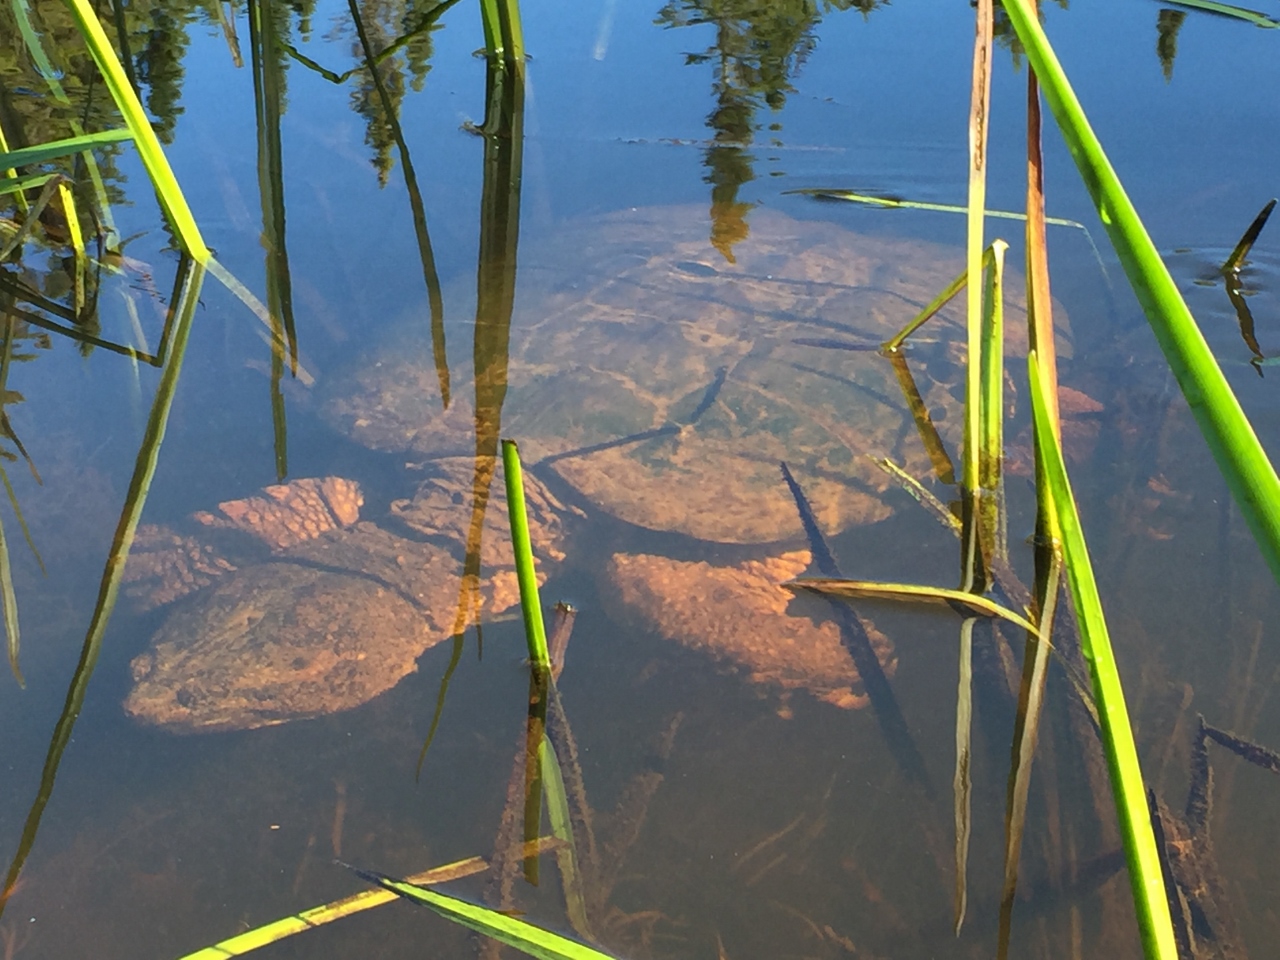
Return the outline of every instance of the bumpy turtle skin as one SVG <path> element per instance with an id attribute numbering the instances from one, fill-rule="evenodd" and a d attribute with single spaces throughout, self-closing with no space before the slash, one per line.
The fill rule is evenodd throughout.
<path id="1" fill-rule="evenodd" d="M 838 627 L 832 622 L 816 623 L 806 617 L 787 614 L 795 594 L 779 585 L 801 574 L 810 565 L 810 552 L 799 549 L 777 557 L 724 567 L 702 562 L 682 562 L 658 556 L 618 554 L 611 561 L 609 575 L 623 602 L 650 622 L 659 632 L 691 649 L 702 651 L 726 666 L 744 671 L 753 682 L 787 690 L 803 689 L 815 697 L 845 709 L 858 709 L 868 705 L 856 667 L 841 641 Z M 862 621 L 887 673 L 896 666 L 892 643 L 867 620 Z"/>

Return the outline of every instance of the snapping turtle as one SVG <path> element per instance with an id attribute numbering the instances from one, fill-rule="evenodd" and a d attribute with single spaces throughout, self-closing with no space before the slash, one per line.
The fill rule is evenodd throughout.
<path id="1" fill-rule="evenodd" d="M 828 223 L 802 222 L 766 209 L 753 212 L 750 238 L 735 246 L 736 263 L 727 263 L 711 244 L 703 211 L 680 207 L 630 210 L 567 226 L 559 242 L 523 248 L 512 329 L 502 430 L 521 440 L 527 463 L 552 471 L 602 510 L 642 527 L 721 542 L 762 543 L 796 537 L 801 531 L 793 504 L 776 476 L 779 459 L 792 464 L 826 533 L 881 519 L 891 512 L 881 497 L 888 480 L 866 455 L 889 456 L 917 477 L 931 469 L 892 366 L 874 348 L 902 327 L 964 267 L 957 250 L 914 241 L 864 237 Z M 429 455 L 466 446 L 474 415 L 465 398 L 466 369 L 453 368 L 454 399 L 445 413 L 419 327 L 392 340 L 331 386 L 322 413 L 337 429 L 371 448 Z M 937 378 L 963 340 L 962 309 L 952 306 L 935 318 L 909 350 L 934 378 L 921 378 L 925 402 L 944 434 L 959 430 L 962 392 Z M 1006 282 L 1008 338 L 1014 353 L 1026 354 L 1025 312 L 1018 297 L 1021 281 L 1010 270 Z M 820 343 L 834 339 L 865 349 L 825 350 Z"/>
<path id="2" fill-rule="evenodd" d="M 466 626 L 481 599 L 488 613 L 497 614 L 519 602 L 502 483 L 496 480 L 486 514 L 480 559 L 483 582 L 477 591 L 464 591 L 462 555 L 468 545 L 457 517 L 469 517 L 473 461 L 469 457 L 437 461 L 412 498 L 393 502 L 392 511 L 409 537 L 356 518 L 361 500 L 357 484 L 338 478 L 299 481 L 267 489 L 264 496 L 219 505 L 219 515 L 198 512 L 191 520 L 204 530 L 186 536 L 155 527 L 139 529 L 143 548 L 131 561 L 125 576 L 143 608 L 201 590 L 169 616 L 145 651 L 131 663 L 135 684 L 123 705 L 138 720 L 186 731 L 246 729 L 353 708 L 377 696 L 413 671 L 422 652 Z M 539 575 L 563 557 L 563 507 L 532 478 L 526 478 L 526 499 L 534 542 L 543 562 Z M 241 553 L 229 559 L 222 550 L 236 545 Z M 208 533 L 234 535 L 215 544 Z"/>
<path id="3" fill-rule="evenodd" d="M 834 622 L 816 623 L 805 617 L 786 612 L 795 595 L 780 585 L 804 572 L 812 559 L 808 550 L 796 550 L 774 557 L 725 567 L 648 555 L 616 554 L 610 563 L 610 577 L 623 603 L 642 614 L 663 633 L 711 656 L 714 660 L 745 670 L 752 682 L 781 688 L 785 694 L 801 687 L 819 699 L 845 709 L 860 709 L 870 702 L 861 690 L 858 672 Z M 861 621 L 887 674 L 897 665 L 891 641 L 867 620 Z"/>

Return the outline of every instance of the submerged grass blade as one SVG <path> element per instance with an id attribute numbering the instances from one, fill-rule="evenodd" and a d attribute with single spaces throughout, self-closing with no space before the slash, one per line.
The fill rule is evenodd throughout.
<path id="1" fill-rule="evenodd" d="M 502 454 L 514 553 L 530 661 L 538 671 L 550 672 L 551 666 L 541 608 L 525 504 L 522 473 L 517 444 L 511 440 L 502 440 Z"/>
<path id="2" fill-rule="evenodd" d="M 1277 203 L 1277 198 L 1272 198 L 1264 206 L 1247 229 L 1220 269 L 1220 273 L 1227 274 L 1237 272 L 1250 251 L 1267 222 Z"/>
<path id="3" fill-rule="evenodd" d="M 1148 813 L 1142 776 L 1122 688 L 1092 568 L 1062 456 L 1048 413 L 1048 397 L 1033 350 L 1028 362 L 1031 402 L 1036 432 L 1043 444 L 1048 488 L 1063 536 L 1062 547 L 1074 607 L 1078 618 L 1082 652 L 1089 665 L 1119 824 L 1124 846 L 1142 943 L 1148 960 L 1175 960 L 1177 952 L 1159 859 Z"/>
<path id="4" fill-rule="evenodd" d="M 522 920 L 382 874 L 350 867 L 353 871 L 364 879 L 401 897 L 429 908 L 452 920 L 541 960 L 613 960 L 610 955 Z"/>
<path id="5" fill-rule="evenodd" d="M 562 841 L 555 854 L 562 881 L 568 917 L 575 931 L 585 939 L 594 939 L 586 909 L 583 880 L 577 866 L 577 856 L 569 804 L 559 759 L 549 738 L 544 734 L 539 749 L 539 761 L 548 814 L 553 836 Z"/>
<path id="6" fill-rule="evenodd" d="M 831 596 L 846 598 L 866 598 L 897 601 L 937 603 L 960 609 L 963 615 L 1004 619 L 1038 635 L 1038 630 L 1025 615 L 1014 612 L 983 595 L 948 588 L 925 585 L 891 583 L 831 578 L 803 578 L 784 583 L 786 587 L 808 589 Z"/>
<path id="7" fill-rule="evenodd" d="M 44 812 L 47 807 L 64 750 L 70 741 L 120 588 L 128 556 L 155 473 L 205 272 L 201 264 L 184 257 L 178 268 L 178 280 L 170 311 L 173 333 L 172 353 L 160 376 L 150 414 L 108 558 L 104 568 L 97 600 L 63 708 L 48 748 L 37 795 L 29 811 L 19 842 L 0 890 L 0 914 L 14 888 L 34 841 Z"/>
<path id="8" fill-rule="evenodd" d="M 914 209 L 924 211 L 964 214 L 969 210 L 966 206 L 909 200 L 903 198 L 879 196 L 832 188 L 803 188 L 782 191 L 782 195 L 797 194 L 812 196 L 819 199 L 844 201 L 888 208 Z M 985 209 L 985 217 L 1021 221 L 1026 219 L 1026 214 L 1012 211 Z M 1052 225 L 1079 229 L 1087 233 L 1087 227 L 1083 224 L 1072 220 L 1059 218 L 1047 218 L 1046 222 Z"/>
<path id="9" fill-rule="evenodd" d="M 1262 28 L 1280 28 L 1280 22 L 1260 12 L 1212 0 L 1166 0 L 1174 6 L 1184 7 L 1248 22 Z"/>
<path id="10" fill-rule="evenodd" d="M 962 621 L 960 634 L 955 739 L 956 758 L 953 779 L 955 846 L 954 930 L 957 937 L 961 931 L 967 907 L 967 865 L 971 831 L 971 773 L 972 683 L 972 631 L 976 621 L 971 618 Z"/>
<path id="11" fill-rule="evenodd" d="M 1048 599 L 1041 614 L 1039 635 L 1029 633 L 1024 662 L 1012 748 L 1005 822 L 1004 869 L 997 947 L 997 959 L 1007 958 L 1014 901 L 1017 888 L 1018 865 L 1024 831 L 1032 768 L 1038 737 L 1051 646 L 1050 641 L 1061 569 L 1061 562 L 1054 562 L 1049 572 L 1045 595 Z"/>
<path id="12" fill-rule="evenodd" d="M 16 594 L 14 590 L 9 550 L 2 522 L 0 522 L 0 608 L 3 614 L 8 659 L 11 670 L 20 687 L 26 687 L 19 663 L 20 638 Z"/>
<path id="13" fill-rule="evenodd" d="M 397 146 L 411 211 L 423 275 L 428 294 L 433 357 L 443 408 L 447 410 L 450 403 L 450 376 L 447 357 L 442 293 L 429 234 L 424 203 L 418 184 L 410 153 L 399 120 L 397 107 L 387 91 L 375 60 L 375 55 L 369 40 L 356 0 L 349 0 L 349 9 L 359 37 L 366 65 L 380 100 L 385 118 Z"/>
<path id="14" fill-rule="evenodd" d="M 1099 143 L 1049 43 L 1030 0 L 1005 0 L 1003 7 L 1022 44 L 1120 260 L 1185 397 L 1274 576 L 1280 579 L 1280 481 L 1178 290 Z"/>
<path id="15" fill-rule="evenodd" d="M 884 355 L 892 365 L 917 430 L 939 481 L 945 484 L 953 484 L 955 480 L 954 465 L 934 424 L 909 368 L 905 356 L 898 349 L 885 349 Z"/>
<path id="16" fill-rule="evenodd" d="M 860 620 L 849 605 L 831 601 L 840 630 L 842 641 L 854 662 L 889 750 L 905 775 L 919 784 L 929 798 L 934 797 L 934 789 L 923 761 L 892 688 Z M 841 578 L 839 568 L 814 517 L 805 495 L 785 463 L 780 463 L 782 475 L 792 495 L 817 568 L 826 578 Z"/>

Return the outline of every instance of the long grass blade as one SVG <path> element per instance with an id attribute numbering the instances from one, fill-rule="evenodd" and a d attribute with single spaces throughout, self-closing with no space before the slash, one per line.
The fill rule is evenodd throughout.
<path id="1" fill-rule="evenodd" d="M 8 661 L 12 672 L 20 687 L 26 687 L 19 663 L 20 638 L 17 603 L 13 582 L 9 550 L 2 522 L 0 522 L 0 609 L 3 613 Z"/>
<path id="2" fill-rule="evenodd" d="M 1280 579 L 1280 481 L 1169 273 L 1094 134 L 1029 0 L 1006 0 L 1002 7 L 1020 40 L 1120 260 L 1185 397 L 1274 576 Z"/>
<path id="3" fill-rule="evenodd" d="M 366 64 L 383 108 L 383 112 L 397 146 L 408 195 L 424 280 L 428 295 L 433 356 L 443 407 L 447 409 L 450 402 L 450 377 L 446 350 L 443 299 L 428 228 L 425 209 L 409 150 L 399 121 L 398 110 L 387 90 L 375 60 L 375 55 L 369 40 L 356 0 L 349 0 L 349 9 L 357 30 Z"/>
<path id="4" fill-rule="evenodd" d="M 382 874 L 350 867 L 355 873 L 370 882 L 415 903 L 425 906 L 452 920 L 541 960 L 613 960 L 610 955 L 522 920 Z"/>
<path id="5" fill-rule="evenodd" d="M 954 465 L 934 424 L 909 368 L 905 357 L 900 350 L 886 348 L 882 353 L 891 363 L 919 435 L 929 457 L 938 481 L 952 485 L 955 481 Z"/>
<path id="6" fill-rule="evenodd" d="M 1245 259 L 1265 226 L 1277 203 L 1277 198 L 1272 198 L 1264 206 L 1254 219 L 1220 269 L 1224 275 L 1238 272 Z"/>
<path id="7" fill-rule="evenodd" d="M 925 585 L 892 583 L 830 578 L 801 578 L 782 584 L 790 588 L 803 588 L 831 596 L 942 604 L 956 609 L 967 617 L 977 616 L 1004 619 L 1037 635 L 1038 630 L 1027 617 L 1011 610 L 983 595 L 948 588 Z"/>
<path id="8" fill-rule="evenodd" d="M 921 786 L 927 796 L 932 798 L 934 790 L 923 761 L 892 688 L 860 620 L 849 606 L 832 600 L 831 604 L 840 629 L 842 642 L 854 662 L 889 750 L 906 776 Z M 816 565 L 820 573 L 826 578 L 842 578 L 841 572 L 814 517 L 805 495 L 785 463 L 780 463 L 782 475 L 792 495 Z"/>
<path id="9" fill-rule="evenodd" d="M 980 377 L 981 385 L 979 420 L 979 486 L 978 541 L 981 546 L 984 568 L 988 568 L 993 558 L 1007 559 L 1007 535 L 1002 473 L 1004 404 L 1003 265 L 1007 244 L 997 238 L 989 248 L 990 254 L 983 291 L 983 307 L 981 331 Z"/>
<path id="10" fill-rule="evenodd" d="M 1234 5 L 1218 2 L 1214 0 L 1168 0 L 1173 6 L 1184 7 L 1251 23 L 1258 27 L 1271 29 L 1280 28 L 1280 21 L 1259 12 Z"/>
<path id="11" fill-rule="evenodd" d="M 538 586 L 524 497 L 522 469 L 517 444 L 511 440 L 502 440 L 503 462 L 513 547 L 528 649 L 530 660 L 537 670 L 550 673 L 551 665 L 538 590 Z"/>
<path id="12" fill-rule="evenodd" d="M 1005 960 L 1008 954 L 1014 900 L 1017 889 L 1018 870 L 1034 756 L 1038 739 L 1044 692 L 1051 649 L 1050 640 L 1062 563 L 1056 561 L 1051 567 L 1044 595 L 1047 599 L 1040 617 L 1038 636 L 1029 632 L 1013 740 L 1005 823 L 1004 869 L 997 947 L 997 960 Z"/>
<path id="13" fill-rule="evenodd" d="M 397 900 L 398 896 L 395 892 L 381 888 L 365 891 L 273 921 L 182 957 L 178 960 L 223 960 L 244 955 L 289 937 Z M 488 863 L 482 857 L 471 857 L 408 877 L 405 882 L 417 884 L 434 884 L 452 881 L 481 873 L 488 869 Z"/>
<path id="14" fill-rule="evenodd" d="M 970 618 L 961 622 L 955 736 L 955 768 L 953 778 L 955 845 L 954 931 L 957 937 L 961 931 L 967 908 L 967 866 L 971 832 L 971 758 L 973 629 L 976 621 Z"/>
<path id="15" fill-rule="evenodd" d="M 0 913 L 2 913 L 34 842 L 43 815 L 53 791 L 54 782 L 64 750 L 68 744 L 100 652 L 102 641 L 117 599 L 127 559 L 154 476 L 205 272 L 201 264 L 184 257 L 179 267 L 177 291 L 170 308 L 173 335 L 171 353 L 161 375 L 100 586 L 98 597 L 70 686 L 46 756 L 37 796 L 31 807 L 11 863 L 0 890 Z"/>
<path id="16" fill-rule="evenodd" d="M 555 854 L 562 881 L 569 920 L 575 931 L 585 939 L 593 939 L 585 901 L 583 880 L 577 866 L 577 856 L 573 830 L 573 822 L 559 760 L 551 740 L 545 734 L 539 747 L 539 761 L 552 835 L 563 842 Z"/>
<path id="17" fill-rule="evenodd" d="M 7 170 L 39 164 L 80 153 L 85 150 L 133 139 L 130 130 L 119 128 L 80 135 L 43 144 L 8 151 L 0 152 L 0 167 Z"/>
<path id="18" fill-rule="evenodd" d="M 1048 412 L 1049 398 L 1033 351 L 1028 363 L 1032 409 L 1036 430 L 1044 449 L 1048 488 L 1063 536 L 1062 547 L 1069 585 L 1079 624 L 1082 651 L 1089 666 L 1102 734 L 1144 952 L 1149 960 L 1175 960 L 1177 952 L 1158 854 L 1148 812 L 1142 776 L 1122 688 L 1092 568 L 1060 448 Z"/>
<path id="19" fill-rule="evenodd" d="M 156 135 L 137 96 L 126 75 L 94 10 L 86 0 L 67 0 L 67 4 L 118 108 L 122 114 L 165 212 L 187 253 L 202 266 L 209 258 L 210 252 L 203 240 L 198 227 Z"/>

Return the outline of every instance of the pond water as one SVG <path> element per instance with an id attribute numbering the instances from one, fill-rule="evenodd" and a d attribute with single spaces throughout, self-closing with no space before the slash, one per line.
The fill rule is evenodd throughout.
<path id="1" fill-rule="evenodd" d="M 204 284 L 142 521 L 221 544 L 193 515 L 280 481 L 342 476 L 361 485 L 365 527 L 321 540 L 338 546 L 282 564 L 233 542 L 237 596 L 210 607 L 211 586 L 153 611 L 125 590 L 92 664 L 80 656 L 160 378 L 157 369 L 58 337 L 9 372 L 8 418 L 45 481 L 7 467 L 46 573 L 42 574 L 3 507 L 21 621 L 24 686 L 0 696 L 0 854 L 24 864 L 0 918 L 3 958 L 172 958 L 362 888 L 333 858 L 401 875 L 498 850 L 510 779 L 522 752 L 529 677 L 519 610 L 492 614 L 449 644 L 476 485 L 499 434 L 520 440 L 531 478 L 559 508 L 555 557 L 543 550 L 543 599 L 578 609 L 560 688 L 598 838 L 586 904 L 599 941 L 621 957 L 908 957 L 991 955 L 999 906 L 1011 707 L 980 691 L 976 718 L 968 922 L 952 934 L 952 773 L 959 617 L 867 601 L 916 759 L 905 763 L 844 663 L 829 605 L 803 596 L 782 612 L 776 582 L 803 568 L 807 545 L 775 461 L 792 461 L 848 576 L 953 586 L 959 565 L 955 538 L 863 456 L 892 456 L 945 501 L 886 360 L 812 341 L 883 339 L 960 268 L 962 215 L 819 201 L 791 191 L 827 187 L 946 205 L 964 203 L 972 11 L 968 4 L 597 3 L 525 9 L 528 74 L 519 126 L 484 135 L 486 82 L 478 8 L 454 5 L 380 70 L 402 144 L 366 71 L 334 83 L 363 60 L 348 6 L 129 5 L 125 13 L 146 99 L 204 235 L 222 263 L 260 297 L 288 282 L 300 375 L 276 377 L 266 328 L 216 281 Z M 1149 783 L 1175 812 L 1184 806 L 1196 718 L 1280 748 L 1278 592 L 1162 359 L 1058 133 L 1045 121 L 1048 212 L 1084 227 L 1050 227 L 1051 260 L 1076 488 Z M 1214 272 L 1276 186 L 1280 115 L 1275 31 L 1143 0 L 1047 4 L 1046 28 L 1093 124 L 1269 453 L 1279 454 L 1280 234 L 1264 228 L 1234 299 Z M 1096 792 L 1064 673 L 1055 670 L 1035 778 L 1012 946 L 1016 956 L 1138 955 L 1139 949 L 1108 796 Z M 1240 927 L 1235 956 L 1264 956 L 1280 935 L 1280 793 L 1272 775 L 1215 751 L 1212 832 L 1225 903 Z M 178 262 L 131 147 L 104 167 L 128 261 L 98 292 L 102 339 L 158 342 Z M 429 912 L 395 903 L 261 949 L 261 957 L 469 955 L 481 947 Z M 989 207 L 1015 211 L 1023 204 L 1025 72 L 1004 42 L 995 57 Z M 310 669 L 309 637 L 358 614 L 351 631 L 390 690 L 349 699 L 324 675 L 282 707 L 282 674 Z M 208 638 L 168 682 L 168 714 L 132 718 L 123 709 L 152 638 L 189 641 L 218 618 L 266 623 L 248 640 Z M 1011 334 L 1008 507 L 1012 564 L 1029 580 L 1033 518 L 1025 373 Z M 922 393 L 953 456 L 958 454 L 961 330 L 940 324 L 910 354 Z M 0 123 L 15 142 L 68 135 L 52 123 L 79 112 L 48 97 L 24 55 L 4 54 Z M 543 855 L 538 887 L 519 877 L 506 907 L 569 932 L 554 856 Z M 76 105 L 89 72 L 58 3 L 33 6 Z M 431 3 L 361 5 L 375 50 L 425 21 Z M 255 114 L 254 11 L 303 57 L 278 55 L 257 80 L 280 119 Z M 203 734 L 201 698 L 257 672 L 266 679 Z M 29 244 L 23 277 L 68 303 L 63 265 Z M 480 553 L 486 579 L 503 563 L 499 469 Z M 392 606 L 430 623 L 430 644 L 386 626 Z M 302 572 L 283 611 L 268 578 L 284 567 Z M 449 889 L 494 903 L 495 886 L 477 875 Z M 1021 224 L 990 221 L 1021 263 Z M 1241 302 L 1251 314 L 1256 351 L 1242 335 Z M 439 279 L 435 315 L 424 274 Z"/>

